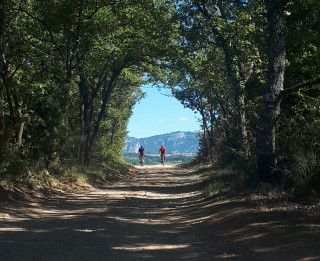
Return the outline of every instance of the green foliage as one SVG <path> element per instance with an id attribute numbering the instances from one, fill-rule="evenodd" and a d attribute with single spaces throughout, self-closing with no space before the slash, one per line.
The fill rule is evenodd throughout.
<path id="1" fill-rule="evenodd" d="M 293 90 L 283 97 L 282 106 L 282 114 L 280 118 L 277 131 L 279 167 L 282 171 L 288 187 L 293 189 L 294 193 L 299 197 L 311 196 L 314 191 L 320 192 L 319 172 L 320 146 L 319 142 L 320 138 L 319 112 L 320 104 L 320 97 L 319 84 L 310 85 L 305 88 L 299 89 L 291 88 L 298 84 L 309 81 L 317 78 L 319 74 L 319 55 L 318 48 L 320 41 L 320 35 L 317 29 L 320 24 L 320 6 L 318 1 L 297 1 L 289 4 L 287 8 L 287 60 L 285 87 Z M 303 40 L 296 41 L 298 38 Z"/>
<path id="2" fill-rule="evenodd" d="M 6 147 L 1 147 L 0 150 L 0 181 L 4 181 L 10 184 L 16 180 L 19 176 L 22 176 L 27 174 L 29 162 L 26 159 L 26 155 L 23 155 L 23 151 L 14 146 L 10 146 Z"/>
<path id="3" fill-rule="evenodd" d="M 244 193 L 248 188 L 245 186 L 247 178 L 248 178 L 246 173 L 240 169 L 230 167 L 226 168 L 219 168 L 221 169 L 214 168 L 210 168 L 206 170 L 202 173 L 206 179 L 204 184 L 205 188 L 205 193 L 209 196 L 233 196 L 237 197 Z"/>
<path id="4" fill-rule="evenodd" d="M 213 3 L 209 1 L 177 1 L 177 13 L 174 18 L 178 19 L 180 39 L 176 41 L 179 54 L 170 64 L 164 62 L 168 71 L 154 75 L 156 80 L 160 81 L 166 86 L 172 89 L 173 95 L 186 107 L 198 112 L 201 116 L 200 120 L 203 130 L 200 144 L 202 156 L 216 162 L 229 158 L 231 162 L 232 158 L 241 157 L 245 160 L 250 161 L 255 149 L 255 130 L 254 125 L 257 119 L 264 82 L 263 78 L 267 68 L 265 35 L 266 25 L 265 19 L 260 15 L 264 10 L 264 6 L 251 0 L 246 4 L 234 4 L 228 1 Z"/>
<path id="5" fill-rule="evenodd" d="M 0 46 L 0 116 L 4 116 L 4 134 L 0 133 L 0 178 L 11 181 L 30 172 L 41 180 L 44 168 L 55 176 L 60 176 L 74 165 L 88 165 L 88 176 L 79 174 L 82 179 L 93 181 L 104 181 L 103 169 L 113 174 L 122 163 L 122 153 L 128 121 L 135 103 L 144 96 L 138 88 L 146 82 L 151 82 L 171 89 L 174 96 L 185 106 L 199 113 L 203 130 L 200 139 L 201 148 L 199 156 L 223 167 L 234 164 L 231 169 L 213 179 L 217 187 L 211 189 L 219 191 L 229 184 L 231 191 L 247 179 L 233 169 L 244 169 L 255 161 L 256 133 L 257 120 L 261 110 L 268 63 L 267 50 L 267 24 L 265 3 L 260 1 L 201 1 L 135 0 L 129 1 L 57 0 L 41 1 L 31 0 L 26 2 L 6 1 Z M 286 49 L 287 55 L 285 81 L 286 93 L 282 100 L 281 116 L 278 120 L 276 142 L 280 169 L 289 174 L 292 187 L 305 187 L 309 192 L 314 184 L 319 184 L 318 164 L 320 152 L 319 144 L 320 102 L 319 84 L 310 84 L 299 90 L 291 87 L 319 78 L 320 14 L 319 0 L 288 1 L 286 8 Z M 98 165 L 100 170 L 96 172 L 90 167 Z M 86 173 L 85 169 L 70 172 Z M 238 175 L 240 181 L 230 181 Z M 19 134 L 20 126 L 24 131 Z"/>
<path id="6" fill-rule="evenodd" d="M 172 89 L 174 95 L 185 106 L 200 113 L 203 131 L 200 138 L 200 156 L 224 167 L 233 164 L 238 165 L 241 161 L 246 159 L 249 165 L 255 162 L 256 140 L 256 128 L 263 101 L 264 86 L 266 82 L 267 66 L 268 61 L 267 52 L 267 22 L 266 17 L 262 15 L 266 10 L 263 2 L 253 1 L 235 3 L 231 1 L 216 2 L 208 1 L 175 1 L 178 7 L 177 16 L 180 21 L 179 32 L 182 40 L 178 41 L 179 55 L 168 67 L 164 74 L 159 73 L 156 78 Z M 316 162 L 319 158 L 320 153 L 319 148 L 319 85 L 311 84 L 302 90 L 288 91 L 289 95 L 284 95 L 281 109 L 282 114 L 278 122 L 276 135 L 277 153 L 279 160 L 279 167 L 292 170 L 300 170 L 300 174 L 290 171 L 293 184 L 309 184 L 292 176 L 306 177 L 318 180 L 316 171 L 307 169 L 306 166 L 317 168 Z M 285 88 L 291 88 L 297 84 L 317 79 L 319 75 L 319 15 L 320 7 L 317 1 L 289 1 L 286 10 L 287 58 L 285 80 Z M 290 181 L 276 170 L 277 182 L 287 182 L 286 186 L 290 186 Z M 244 146 L 247 141 L 249 150 L 249 157 L 243 157 Z M 304 151 L 307 158 L 295 155 L 293 151 Z M 306 190 L 311 191 L 310 185 Z M 252 181 L 257 179 L 250 177 Z"/>
<path id="7" fill-rule="evenodd" d="M 290 176 L 293 180 L 294 183 L 298 186 L 303 186 L 307 185 L 310 187 L 315 184 L 310 183 L 315 179 L 313 178 L 320 175 L 320 167 L 318 155 L 312 151 L 308 150 L 309 151 L 297 151 L 293 153 L 292 158 L 289 159 L 290 163 L 289 164 L 290 168 L 289 172 Z"/>
<path id="8" fill-rule="evenodd" d="M 103 180 L 107 174 L 103 174 L 103 170 L 109 170 L 105 173 L 115 173 L 118 166 L 121 171 L 122 148 L 127 131 L 126 127 L 134 105 L 143 95 L 139 88 L 144 82 L 144 77 L 160 59 L 165 58 L 171 51 L 170 47 L 174 26 L 170 19 L 169 9 L 173 5 L 168 1 L 152 1 L 148 0 L 125 2 L 96 1 L 90 0 L 36 1 L 32 0 L 25 3 L 6 2 L 5 9 L 4 24 L 0 25 L 4 33 L 0 42 L 1 60 L 0 97 L 2 106 L 0 114 L 4 115 L 6 139 L 1 145 L 1 177 L 5 178 L 30 172 L 39 177 L 45 168 L 51 175 L 59 177 L 69 169 L 70 165 L 101 165 L 101 174 L 92 174 L 89 180 Z M 23 131 L 18 135 L 21 125 Z"/>
<path id="9" fill-rule="evenodd" d="M 128 172 L 128 166 L 122 163 L 116 162 L 110 160 L 106 163 L 96 164 L 95 166 L 83 167 L 84 166 L 75 165 L 71 168 L 64 174 L 64 178 L 65 178 L 70 182 L 76 183 L 77 182 L 83 182 L 88 183 L 92 185 L 96 185 L 103 184 L 107 182 L 113 182 L 119 179 L 120 176 L 125 176 Z"/>
<path id="10" fill-rule="evenodd" d="M 280 161 L 279 166 L 285 176 L 285 180 L 288 180 L 287 185 L 289 189 L 292 188 L 296 195 L 300 197 L 310 196 L 313 190 L 319 193 L 320 191 L 320 164 L 319 166 L 320 158 L 320 146 L 319 141 L 320 137 L 319 132 L 319 124 L 317 124 L 314 117 L 314 121 L 301 118 L 300 118 L 299 113 L 296 117 L 292 117 L 288 119 L 282 119 L 279 129 L 278 137 L 281 142 L 278 151 Z M 309 121 L 309 125 L 305 123 Z"/>

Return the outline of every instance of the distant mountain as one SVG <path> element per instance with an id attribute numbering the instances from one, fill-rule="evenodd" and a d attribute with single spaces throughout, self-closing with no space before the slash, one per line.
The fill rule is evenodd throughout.
<path id="1" fill-rule="evenodd" d="M 126 144 L 123 149 L 123 153 L 137 153 L 140 146 L 142 145 L 145 149 L 147 153 L 158 153 L 161 145 L 165 146 L 167 150 L 167 153 L 198 153 L 199 143 L 195 132 L 174 132 L 168 134 L 158 135 L 145 138 L 137 138 L 126 136 Z"/>

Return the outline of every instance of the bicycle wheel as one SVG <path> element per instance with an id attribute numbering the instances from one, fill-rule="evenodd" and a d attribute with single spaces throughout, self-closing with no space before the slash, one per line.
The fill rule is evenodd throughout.
<path id="1" fill-rule="evenodd" d="M 141 166 L 145 165 L 144 164 L 144 159 L 141 157 L 139 160 Z"/>

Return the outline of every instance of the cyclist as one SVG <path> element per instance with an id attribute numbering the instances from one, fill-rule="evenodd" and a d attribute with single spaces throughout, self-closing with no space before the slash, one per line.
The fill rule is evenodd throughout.
<path id="1" fill-rule="evenodd" d="M 145 150 L 143 146 L 140 147 L 138 153 L 139 151 L 139 159 L 141 166 L 143 164 L 145 156 Z"/>
<path id="2" fill-rule="evenodd" d="M 162 145 L 159 150 L 159 152 L 161 159 L 161 163 L 164 163 L 166 155 L 166 147 L 165 149 L 164 145 Z"/>

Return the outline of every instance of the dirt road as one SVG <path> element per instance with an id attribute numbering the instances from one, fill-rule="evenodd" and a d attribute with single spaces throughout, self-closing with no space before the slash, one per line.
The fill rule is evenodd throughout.
<path id="1" fill-rule="evenodd" d="M 48 260 L 52 261 L 69 260 L 187 260 L 294 260 L 304 261 L 311 260 L 320 260 L 320 248 L 319 217 L 311 217 L 307 220 L 297 212 L 265 209 L 257 206 L 255 202 L 241 201 L 229 201 L 204 198 L 200 191 L 200 177 L 190 171 L 175 167 L 164 167 L 138 168 L 137 172 L 110 186 L 98 189 L 92 188 L 77 194 L 73 194 L 42 200 L 13 204 L 0 204 L 0 260 Z"/>

